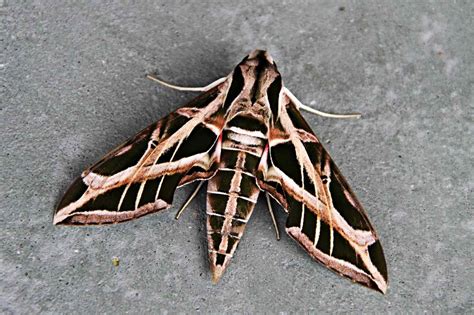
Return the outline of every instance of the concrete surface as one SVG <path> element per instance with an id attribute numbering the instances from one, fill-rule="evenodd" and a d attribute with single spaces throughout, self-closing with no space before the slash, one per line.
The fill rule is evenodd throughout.
<path id="1" fill-rule="evenodd" d="M 26 1 L 0 0 L 1 38 L 1 173 L 0 314 L 71 313 L 225 312 L 356 312 L 473 313 L 473 158 L 474 6 L 472 1 L 395 2 L 389 1 L 233 1 L 205 3 L 198 1 L 107 3 L 99 1 L 60 5 L 55 1 Z M 304 115 L 323 141 L 358 195 L 381 236 L 389 268 L 390 288 L 386 296 L 353 284 L 316 264 L 286 235 L 277 243 L 264 202 L 259 204 L 229 270 L 219 285 L 211 285 L 207 262 L 204 219 L 205 196 L 203 191 L 178 222 L 172 218 L 192 187 L 178 191 L 173 209 L 120 225 L 104 227 L 53 227 L 51 211 L 75 176 L 116 145 L 195 96 L 165 89 L 143 78 L 145 74 L 156 70 L 169 81 L 191 86 L 204 85 L 229 72 L 252 48 L 267 48 L 277 62 L 287 85 L 304 102 L 322 110 L 338 112 L 363 111 L 362 120 L 336 120 Z M 284 227 L 285 215 L 279 211 L 279 226 Z M 121 261 L 117 268 L 111 262 L 115 256 Z"/>

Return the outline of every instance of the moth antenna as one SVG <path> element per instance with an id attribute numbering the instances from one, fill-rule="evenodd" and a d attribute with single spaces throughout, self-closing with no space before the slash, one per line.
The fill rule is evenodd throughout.
<path id="1" fill-rule="evenodd" d="M 267 205 L 269 211 L 272 219 L 273 224 L 275 229 L 276 237 L 277 240 L 280 240 L 280 235 L 279 230 L 274 213 L 271 204 L 270 195 L 267 193 L 265 193 Z"/>
<path id="2" fill-rule="evenodd" d="M 172 84 L 162 80 L 155 76 L 150 74 L 149 74 L 145 77 L 147 78 L 169 88 L 180 91 L 201 92 L 205 92 L 220 84 L 225 81 L 228 77 L 224 77 L 220 78 L 206 86 L 202 87 L 185 87 Z"/>
<path id="3" fill-rule="evenodd" d="M 197 194 L 200 189 L 204 183 L 204 181 L 200 181 L 196 188 L 188 198 L 187 200 L 176 214 L 175 219 L 178 220 L 182 213 L 194 198 Z"/>
<path id="4" fill-rule="evenodd" d="M 363 115 L 359 113 L 338 114 L 328 113 L 317 110 L 310 107 L 301 103 L 292 92 L 285 88 L 285 91 L 289 98 L 294 102 L 298 109 L 304 110 L 311 113 L 324 117 L 335 118 L 341 119 L 354 118 L 358 119 Z"/>

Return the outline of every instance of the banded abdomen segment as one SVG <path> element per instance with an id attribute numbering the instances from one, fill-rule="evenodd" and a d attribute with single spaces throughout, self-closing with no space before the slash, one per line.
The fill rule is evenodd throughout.
<path id="1" fill-rule="evenodd" d="M 208 181 L 207 204 L 207 224 L 209 257 L 213 282 L 217 282 L 220 278 L 228 265 L 235 251 L 257 201 L 260 190 L 257 185 L 254 174 L 259 162 L 265 139 L 259 138 L 230 130 L 225 130 L 223 134 L 222 152 L 219 167 L 215 175 Z"/>

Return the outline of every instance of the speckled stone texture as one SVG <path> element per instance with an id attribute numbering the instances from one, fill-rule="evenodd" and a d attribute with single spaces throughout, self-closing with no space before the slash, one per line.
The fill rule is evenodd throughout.
<path id="1" fill-rule="evenodd" d="M 66 5 L 56 1 L 26 1 L 0 0 L 1 37 L 0 74 L 1 167 L 0 172 L 0 314 L 63 313 L 237 312 L 254 313 L 270 312 L 469 313 L 474 312 L 473 229 L 473 159 L 474 5 L 472 1 L 225 1 L 221 2 L 185 1 L 112 2 L 90 1 Z M 75 176 L 101 156 L 149 124 L 191 99 L 195 94 L 169 90 L 145 79 L 145 74 L 156 70 L 163 79 L 187 86 L 202 86 L 226 74 L 254 47 L 269 50 L 279 66 L 286 84 L 301 101 L 318 109 L 335 112 L 361 111 L 364 115 L 361 120 L 335 120 L 304 114 L 361 200 L 380 235 L 388 263 L 390 287 L 386 296 L 351 283 L 316 263 L 286 235 L 276 242 L 269 214 L 262 199 L 256 209 L 230 268 L 218 285 L 212 285 L 207 260 L 204 217 L 205 193 L 201 192 L 178 222 L 173 216 L 193 187 L 186 187 L 177 192 L 173 209 L 130 222 L 106 227 L 53 227 L 51 211 Z M 277 211 L 279 226 L 284 228 L 285 213 Z M 113 258 L 119 258 L 119 265 L 114 267 Z"/>

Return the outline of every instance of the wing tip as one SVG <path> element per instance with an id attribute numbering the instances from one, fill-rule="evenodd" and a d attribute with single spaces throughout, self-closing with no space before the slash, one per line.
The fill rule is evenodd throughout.
<path id="1" fill-rule="evenodd" d="M 370 286 L 366 286 L 368 287 L 375 290 L 375 291 L 379 292 L 384 295 L 386 295 L 388 288 L 388 282 L 384 280 L 385 281 L 374 281 L 372 282 L 376 285 Z"/>
<path id="2" fill-rule="evenodd" d="M 61 225 L 64 219 L 61 218 L 55 215 L 53 218 L 53 225 Z"/>
<path id="3" fill-rule="evenodd" d="M 54 210 L 53 219 L 53 225 L 60 225 L 65 223 L 65 221 L 69 215 L 62 213 L 63 208 L 59 206 Z"/>
<path id="4" fill-rule="evenodd" d="M 288 235 L 299 243 L 299 244 L 313 259 L 344 277 L 351 279 L 352 281 L 361 285 L 379 292 L 385 295 L 388 289 L 388 282 L 385 269 L 381 271 L 374 267 L 375 270 L 365 272 L 352 264 L 341 261 L 328 255 L 314 247 L 305 234 L 303 234 L 299 227 L 286 227 L 286 231 Z"/>

